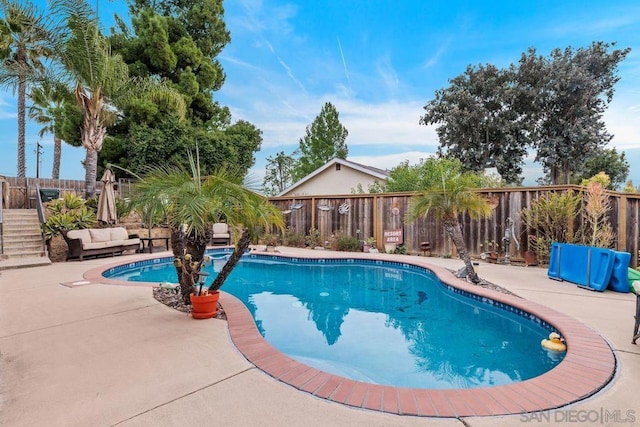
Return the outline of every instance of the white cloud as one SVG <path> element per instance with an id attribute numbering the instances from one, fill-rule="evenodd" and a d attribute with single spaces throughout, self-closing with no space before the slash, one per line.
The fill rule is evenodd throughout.
<path id="1" fill-rule="evenodd" d="M 449 45 L 452 39 L 448 39 L 445 43 L 441 45 L 435 53 L 424 62 L 423 68 L 426 69 L 430 68 L 438 63 L 443 54 L 446 52 Z"/>
<path id="2" fill-rule="evenodd" d="M 621 150 L 632 148 L 640 148 L 640 121 L 638 120 L 640 116 L 640 105 L 632 103 L 631 99 L 627 100 L 613 101 L 608 110 L 605 112 L 604 117 L 608 131 L 615 136 L 609 144 L 609 146 L 615 147 Z"/>
<path id="3" fill-rule="evenodd" d="M 376 69 L 388 91 L 392 94 L 398 89 L 399 85 L 399 79 L 397 74 L 391 62 L 390 54 L 387 54 L 378 59 L 376 63 Z"/>

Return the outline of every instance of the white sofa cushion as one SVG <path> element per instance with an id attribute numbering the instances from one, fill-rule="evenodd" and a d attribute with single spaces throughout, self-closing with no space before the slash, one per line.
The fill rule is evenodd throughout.
<path id="1" fill-rule="evenodd" d="M 90 243 L 83 243 L 83 249 L 85 250 L 96 249 L 100 249 L 105 248 L 110 246 L 110 242 L 92 242 Z"/>
<path id="2" fill-rule="evenodd" d="M 212 229 L 214 235 L 224 235 L 228 236 L 229 234 L 228 225 L 225 223 L 214 223 Z"/>
<path id="3" fill-rule="evenodd" d="M 111 239 L 111 230 L 107 228 L 103 229 L 89 229 L 90 234 L 92 243 L 101 242 L 109 242 Z"/>
<path id="4" fill-rule="evenodd" d="M 107 242 L 108 246 L 122 246 L 135 245 L 135 244 L 139 245 L 140 243 L 140 239 L 138 238 L 131 238 L 133 239 L 120 240 L 116 240 L 109 242 Z"/>
<path id="5" fill-rule="evenodd" d="M 91 243 L 91 237 L 89 229 L 81 229 L 79 230 L 71 230 L 67 232 L 67 237 L 70 239 L 81 239 L 83 247 L 87 244 Z"/>
<path id="6" fill-rule="evenodd" d="M 212 238 L 218 238 L 216 239 L 225 238 L 230 238 L 229 227 L 228 229 L 228 224 L 224 223 L 214 223 L 212 229 Z"/>
<path id="7" fill-rule="evenodd" d="M 123 227 L 115 227 L 110 229 L 110 240 L 114 241 L 121 240 L 125 240 L 129 239 L 127 230 Z"/>

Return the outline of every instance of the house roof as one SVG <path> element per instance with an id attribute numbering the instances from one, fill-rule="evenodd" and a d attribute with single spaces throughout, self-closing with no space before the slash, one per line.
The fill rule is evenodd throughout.
<path id="1" fill-rule="evenodd" d="M 305 177 L 276 195 L 276 197 L 285 195 L 303 184 L 309 181 L 337 163 L 369 175 L 377 179 L 386 180 L 390 173 L 386 170 L 381 169 L 364 165 L 339 158 L 334 158 Z"/>

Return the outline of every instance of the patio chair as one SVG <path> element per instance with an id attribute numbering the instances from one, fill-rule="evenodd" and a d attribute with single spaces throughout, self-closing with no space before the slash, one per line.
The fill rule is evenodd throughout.
<path id="1" fill-rule="evenodd" d="M 215 245 L 219 244 L 224 245 L 231 245 L 231 236 L 229 230 L 228 224 L 224 223 L 214 223 L 212 228 L 212 232 L 211 245 Z"/>

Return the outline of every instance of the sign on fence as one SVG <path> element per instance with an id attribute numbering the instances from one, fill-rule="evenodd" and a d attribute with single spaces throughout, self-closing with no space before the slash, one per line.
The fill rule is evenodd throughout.
<path id="1" fill-rule="evenodd" d="M 403 243 L 403 229 L 392 229 L 388 230 L 384 230 L 383 235 L 385 244 L 394 244 L 392 243 L 401 244 Z"/>

